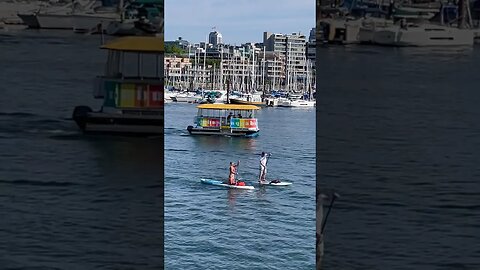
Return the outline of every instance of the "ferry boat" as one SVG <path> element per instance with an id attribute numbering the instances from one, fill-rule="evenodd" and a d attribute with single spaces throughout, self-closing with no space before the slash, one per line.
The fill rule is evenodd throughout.
<path id="1" fill-rule="evenodd" d="M 95 112 L 88 106 L 76 106 L 73 113 L 73 119 L 83 132 L 125 135 L 158 135 L 163 134 L 164 122 L 163 114 L 164 102 L 163 60 L 164 46 L 163 37 L 131 37 L 118 38 L 100 47 L 109 51 L 104 75 L 95 79 L 94 98 L 103 99 L 103 105 L 100 110 Z"/>
<path id="2" fill-rule="evenodd" d="M 260 109 L 259 107 L 252 105 L 224 104 L 202 104 L 197 107 L 198 111 L 197 115 L 194 119 L 194 126 L 188 126 L 187 129 L 191 135 L 218 135 L 238 137 L 256 137 L 259 133 L 258 122 L 255 116 L 255 111 Z"/>

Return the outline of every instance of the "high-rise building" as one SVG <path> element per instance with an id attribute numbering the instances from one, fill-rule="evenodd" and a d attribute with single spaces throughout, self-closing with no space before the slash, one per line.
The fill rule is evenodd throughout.
<path id="1" fill-rule="evenodd" d="M 219 32 L 215 30 L 213 30 L 213 31 L 209 33 L 209 43 L 215 46 L 223 43 L 222 34 Z"/>
<path id="2" fill-rule="evenodd" d="M 316 56 L 316 27 L 312 28 L 310 32 L 309 37 L 307 44 L 307 59 L 311 61 L 313 65 L 313 68 L 315 68 Z"/>
<path id="3" fill-rule="evenodd" d="M 285 34 L 272 33 L 268 32 L 264 32 L 263 44 L 264 44 L 266 51 L 270 51 L 272 52 L 279 53 L 285 61 L 286 71 L 288 77 L 290 73 L 291 74 L 296 74 L 297 77 L 301 77 L 306 75 L 306 39 L 305 35 L 299 33 Z"/>

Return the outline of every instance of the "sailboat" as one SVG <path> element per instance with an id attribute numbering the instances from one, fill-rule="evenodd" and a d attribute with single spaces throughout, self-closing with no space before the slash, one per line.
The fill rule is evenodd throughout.
<path id="1" fill-rule="evenodd" d="M 122 36 L 137 35 L 154 35 L 158 33 L 161 33 L 163 25 L 163 19 L 161 13 L 161 6 L 164 1 L 154 0 L 138 0 L 126 6 L 119 20 L 109 22 L 105 29 L 108 35 Z"/>
<path id="2" fill-rule="evenodd" d="M 252 65 L 250 71 L 246 70 L 250 73 L 251 82 L 250 80 L 250 92 L 245 89 L 246 85 L 245 80 L 245 68 L 246 68 L 244 51 L 243 50 L 242 61 L 242 76 L 241 81 L 242 79 L 241 85 L 242 89 L 241 93 L 240 93 L 233 98 L 230 98 L 229 101 L 232 104 L 236 104 L 253 105 L 262 107 L 267 105 L 263 99 L 263 93 L 259 92 L 254 92 L 255 86 L 255 65 L 254 67 L 255 60 L 254 51 L 252 54 Z M 248 65 L 248 60 L 247 63 Z"/>
<path id="3" fill-rule="evenodd" d="M 290 94 L 288 98 L 283 98 L 278 101 L 278 107 L 292 107 L 311 108 L 316 106 L 316 102 L 313 98 L 312 83 L 311 77 L 312 69 L 312 63 L 304 58 L 305 62 L 307 66 L 307 70 L 306 75 L 304 86 L 308 91 L 308 98 L 305 98 L 305 91 L 302 95 L 294 94 Z M 287 82 L 290 81 L 290 71 L 288 74 Z M 296 77 L 296 75 L 293 76 Z"/>

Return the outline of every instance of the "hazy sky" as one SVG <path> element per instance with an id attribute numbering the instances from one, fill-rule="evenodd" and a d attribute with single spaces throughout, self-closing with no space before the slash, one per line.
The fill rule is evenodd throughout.
<path id="1" fill-rule="evenodd" d="M 165 41 L 175 40 L 179 37 L 194 43 L 205 41 L 206 37 L 213 27 L 222 34 L 224 43 L 237 44 L 248 42 L 263 42 L 263 31 L 289 34 L 300 31 L 308 37 L 310 29 L 315 26 L 315 0 L 165 0 Z"/>

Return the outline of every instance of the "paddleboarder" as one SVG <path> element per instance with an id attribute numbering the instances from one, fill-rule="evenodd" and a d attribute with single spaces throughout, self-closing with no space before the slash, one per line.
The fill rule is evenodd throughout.
<path id="1" fill-rule="evenodd" d="M 229 173 L 229 184 L 232 185 L 236 185 L 236 181 L 235 176 L 237 172 L 237 168 L 239 164 L 239 160 L 236 165 L 234 162 L 230 162 Z"/>
<path id="2" fill-rule="evenodd" d="M 266 168 L 267 164 L 268 155 L 264 152 L 262 152 L 260 160 L 260 171 L 259 182 L 264 183 L 266 179 L 267 167 Z"/>

